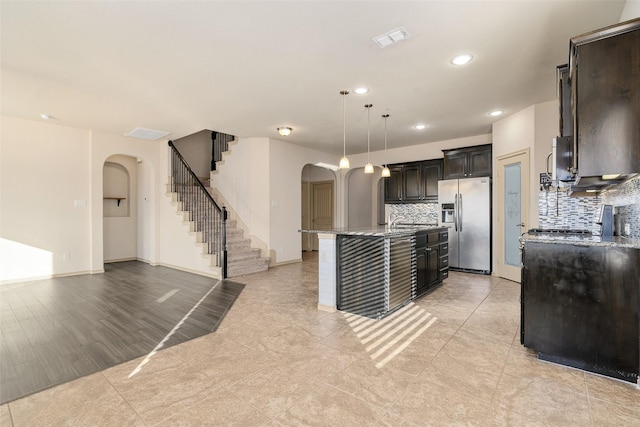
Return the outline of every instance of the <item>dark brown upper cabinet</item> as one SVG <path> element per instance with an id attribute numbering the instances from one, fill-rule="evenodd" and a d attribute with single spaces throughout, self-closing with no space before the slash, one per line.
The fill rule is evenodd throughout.
<path id="1" fill-rule="evenodd" d="M 444 156 L 444 168 L 443 179 L 453 179 L 488 176 L 492 176 L 492 144 L 447 150 L 443 150 Z"/>
<path id="2" fill-rule="evenodd" d="M 442 179 L 442 159 L 423 161 L 389 165 L 391 176 L 385 179 L 385 203 L 405 203 L 428 202 L 437 202 L 438 192 L 438 180 Z"/>
<path id="3" fill-rule="evenodd" d="M 576 185 L 607 183 L 608 175 L 614 176 L 619 174 L 618 179 L 628 177 L 640 172 L 640 18 L 580 36 L 571 39 L 570 63 L 573 115 L 574 148 L 575 152 L 574 158 L 577 174 Z"/>
<path id="4" fill-rule="evenodd" d="M 390 176 L 385 178 L 385 203 L 398 203 L 402 201 L 403 193 L 402 189 L 403 183 L 403 165 L 388 165 L 390 172 Z"/>
<path id="5" fill-rule="evenodd" d="M 573 117 L 571 101 L 571 87 L 570 70 L 568 64 L 557 66 L 557 82 L 559 105 L 559 135 L 563 137 L 573 136 Z"/>

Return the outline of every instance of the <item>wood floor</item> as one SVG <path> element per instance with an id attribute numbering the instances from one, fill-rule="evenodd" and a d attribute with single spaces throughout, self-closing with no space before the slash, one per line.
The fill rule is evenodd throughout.
<path id="1" fill-rule="evenodd" d="M 215 331 L 223 318 L 245 286 L 239 283 L 208 278 L 163 267 L 153 267 L 141 262 L 131 261 L 105 265 L 105 273 L 43 280 L 0 287 L 0 405 L 47 388 L 102 370 L 147 354 L 157 348 L 165 348 Z"/>

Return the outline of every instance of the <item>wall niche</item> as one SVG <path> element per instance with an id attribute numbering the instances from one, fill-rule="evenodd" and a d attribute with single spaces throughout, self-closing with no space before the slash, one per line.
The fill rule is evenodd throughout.
<path id="1" fill-rule="evenodd" d="M 130 176 L 128 171 L 123 165 L 114 162 L 106 161 L 103 168 L 103 217 L 130 217 Z"/>

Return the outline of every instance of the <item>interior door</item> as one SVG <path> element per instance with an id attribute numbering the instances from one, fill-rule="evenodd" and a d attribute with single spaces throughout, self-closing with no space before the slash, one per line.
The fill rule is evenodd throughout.
<path id="1" fill-rule="evenodd" d="M 311 208 L 312 212 L 312 228 L 318 230 L 328 230 L 333 228 L 333 214 L 334 210 L 333 205 L 333 181 L 327 182 L 316 182 L 312 183 L 312 204 Z M 319 245 L 317 235 L 314 234 L 313 250 L 319 250 Z"/>
<path id="2" fill-rule="evenodd" d="M 498 158 L 496 186 L 497 211 L 496 218 L 496 275 L 517 282 L 521 282 L 521 255 L 519 238 L 529 223 L 529 149 L 523 151 L 504 156 Z"/>

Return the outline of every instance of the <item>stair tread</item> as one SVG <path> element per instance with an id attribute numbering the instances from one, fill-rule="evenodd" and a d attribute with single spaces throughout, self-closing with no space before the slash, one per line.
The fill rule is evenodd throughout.
<path id="1" fill-rule="evenodd" d="M 268 270 L 270 258 L 266 257 L 261 257 L 261 249 L 251 247 L 251 238 L 244 238 L 244 230 L 238 227 L 238 222 L 234 219 L 229 219 L 226 221 L 227 255 L 228 277 Z M 203 216 L 199 213 L 193 214 L 193 209 L 200 209 L 210 204 L 206 198 L 201 198 L 195 202 L 187 200 L 189 192 L 173 191 L 174 194 L 172 204 L 177 207 L 179 215 L 187 218 L 184 222 L 193 224 L 197 221 L 203 220 Z M 190 232 L 196 240 L 195 244 L 207 247 L 206 237 L 203 232 L 194 230 L 198 225 L 190 225 Z M 216 203 L 221 207 L 220 198 L 209 184 L 206 189 Z M 181 184 L 176 184 L 178 188 Z M 210 254 L 212 257 L 216 254 Z M 186 212 L 189 216 L 184 215 Z"/>

